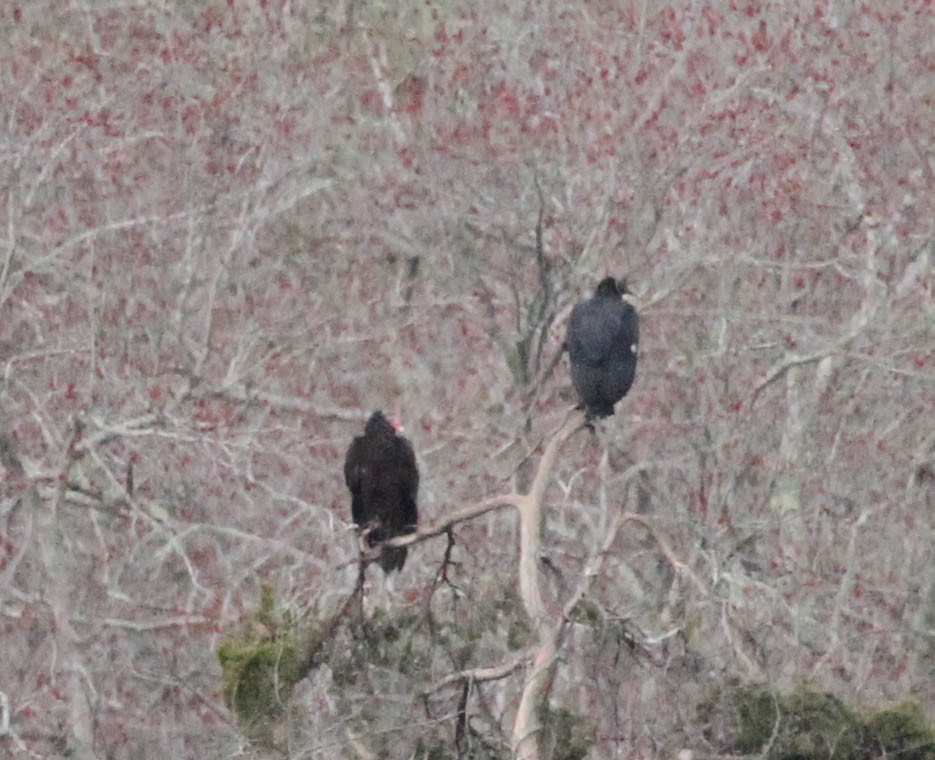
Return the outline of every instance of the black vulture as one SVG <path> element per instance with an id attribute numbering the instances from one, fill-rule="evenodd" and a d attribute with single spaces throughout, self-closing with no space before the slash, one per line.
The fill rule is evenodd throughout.
<path id="1" fill-rule="evenodd" d="M 397 428 L 379 411 L 375 411 L 366 424 L 364 434 L 354 439 L 347 452 L 344 468 L 345 479 L 352 496 L 352 518 L 359 528 L 365 531 L 367 545 L 372 547 L 388 539 L 415 531 L 418 520 L 416 501 L 419 478 L 413 447 L 407 439 L 397 433 Z M 406 547 L 383 547 L 380 564 L 386 574 L 403 567 L 407 554 Z"/>
<path id="2" fill-rule="evenodd" d="M 610 416 L 614 413 L 614 404 L 626 395 L 634 380 L 638 353 L 639 331 L 637 314 L 633 306 L 621 297 L 629 292 L 623 279 L 619 284 L 611 277 L 606 277 L 598 285 L 594 296 L 589 300 L 576 304 L 570 315 L 566 341 L 570 359 L 572 382 L 586 410 L 588 420 Z"/>

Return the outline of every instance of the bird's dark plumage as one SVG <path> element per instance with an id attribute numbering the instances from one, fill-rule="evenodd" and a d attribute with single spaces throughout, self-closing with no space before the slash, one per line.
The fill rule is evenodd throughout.
<path id="1" fill-rule="evenodd" d="M 415 531 L 418 521 L 416 502 L 419 478 L 413 447 L 407 439 L 399 435 L 394 427 L 381 412 L 373 413 L 366 424 L 364 434 L 354 439 L 347 453 L 344 468 L 345 479 L 352 496 L 352 518 L 359 528 L 367 530 L 366 538 L 368 546 L 374 546 L 388 539 Z M 384 547 L 380 563 L 385 573 L 402 568 L 407 555 L 406 547 Z"/>
<path id="2" fill-rule="evenodd" d="M 637 313 L 631 304 L 621 298 L 628 292 L 624 280 L 619 283 L 608 276 L 598 284 L 595 294 L 591 299 L 577 304 L 572 310 L 569 321 L 566 342 L 570 358 L 572 382 L 586 410 L 588 419 L 612 416 L 614 404 L 626 395 L 634 380 L 638 352 L 639 330 Z"/>

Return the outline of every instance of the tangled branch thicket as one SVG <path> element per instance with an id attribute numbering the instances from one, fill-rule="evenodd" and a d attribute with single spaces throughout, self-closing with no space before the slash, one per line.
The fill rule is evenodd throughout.
<path id="1" fill-rule="evenodd" d="M 565 759 L 761 753 L 797 735 L 796 710 L 822 714 L 818 743 L 837 732 L 859 753 L 923 752 L 935 694 L 935 431 L 935 200 L 932 5 L 923 3 L 694 2 L 478 3 L 74 3 L 0 2 L 0 632 L 0 751 L 24 757 L 269 756 L 275 746 L 296 757 L 508 757 L 513 751 Z M 392 589 L 360 569 L 339 465 L 353 433 L 375 408 L 401 414 L 419 458 L 422 531 Z M 560 347 L 567 311 L 603 277 L 625 275 L 642 298 L 640 370 L 617 418 L 594 438 L 556 434 L 571 402 Z M 255 694 L 273 710 L 266 734 L 249 744 L 226 695 L 217 653 L 237 630 L 227 661 L 263 674 Z M 897 751 L 884 735 L 916 738 Z"/>

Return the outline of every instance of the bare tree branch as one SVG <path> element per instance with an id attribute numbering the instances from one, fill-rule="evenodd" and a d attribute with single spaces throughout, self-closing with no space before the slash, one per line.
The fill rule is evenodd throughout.
<path id="1" fill-rule="evenodd" d="M 595 580 L 601 577 L 604 565 L 619 532 L 625 523 L 633 521 L 649 531 L 665 557 L 677 572 L 687 575 L 701 595 L 707 595 L 707 589 L 703 583 L 675 554 L 647 517 L 636 513 L 624 511 L 621 505 L 606 533 L 601 547 L 588 563 L 581 575 L 577 588 L 565 604 L 559 618 L 550 623 L 543 620 L 539 628 L 539 647 L 534 657 L 531 671 L 527 679 L 515 719 L 513 731 L 513 753 L 516 760 L 538 760 L 542 758 L 540 744 L 540 707 L 548 697 L 554 677 L 558 653 L 569 625 L 573 620 L 580 605 L 587 596 Z M 623 499 L 625 505 L 629 489 L 629 481 Z"/>
<path id="2" fill-rule="evenodd" d="M 546 490 L 558 452 L 571 435 L 584 424 L 584 412 L 575 410 L 568 413 L 560 426 L 549 441 L 541 458 L 529 493 L 523 496 L 516 506 L 520 517 L 520 543 L 519 580 L 520 592 L 526 611 L 533 623 L 537 624 L 544 614 L 544 608 L 541 596 L 538 565 L 541 531 L 543 501 Z"/>
<path id="3" fill-rule="evenodd" d="M 447 676 L 429 689 L 430 692 L 439 690 L 449 685 L 465 681 L 482 682 L 500 680 L 507 677 L 521 668 L 526 663 L 533 652 L 526 651 L 512 659 L 498 665 L 462 670 Z"/>
<path id="4" fill-rule="evenodd" d="M 445 517 L 420 527 L 413 533 L 395 537 L 383 542 L 379 546 L 363 554 L 362 561 L 371 562 L 379 559 L 382 553 L 382 546 L 403 547 L 418 543 L 447 532 L 454 525 L 479 517 L 491 511 L 511 506 L 518 507 L 524 497 L 519 494 L 504 494 L 487 499 L 476 504 L 447 513 Z"/>
<path id="5" fill-rule="evenodd" d="M 57 644 L 61 651 L 65 682 L 63 690 L 68 707 L 69 719 L 68 727 L 79 757 L 91 756 L 94 734 L 86 689 L 81 676 L 81 645 L 79 636 L 72 622 L 73 580 L 69 574 L 67 542 L 61 523 L 65 503 L 68 474 L 78 457 L 77 447 L 83 433 L 83 426 L 76 418 L 72 423 L 71 433 L 62 453 L 57 492 L 51 504 L 43 506 L 37 492 L 32 488 L 34 507 L 38 511 L 37 532 L 44 566 L 51 580 L 49 600 L 52 608 Z"/>

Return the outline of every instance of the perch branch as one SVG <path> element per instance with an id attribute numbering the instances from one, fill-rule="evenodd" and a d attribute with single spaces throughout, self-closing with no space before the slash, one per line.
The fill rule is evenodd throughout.
<path id="1" fill-rule="evenodd" d="M 531 673 L 527 679 L 516 715 L 513 732 L 513 756 L 518 760 L 539 760 L 541 756 L 540 738 L 541 728 L 539 708 L 547 698 L 553 682 L 559 652 L 564 637 L 580 606 L 587 596 L 595 580 L 601 576 L 604 564 L 622 527 L 629 522 L 635 522 L 648 531 L 667 560 L 677 572 L 687 575 L 699 592 L 704 595 L 708 593 L 702 581 L 682 562 L 646 516 L 621 509 L 616 514 L 597 553 L 589 561 L 574 592 L 564 606 L 560 617 L 552 624 L 540 625 L 539 648 L 534 657 Z M 625 505 L 629 489 L 629 484 L 622 500 Z"/>
<path id="2" fill-rule="evenodd" d="M 394 537 L 367 551 L 361 553 L 354 563 L 361 562 L 365 566 L 380 559 L 383 553 L 383 547 L 406 547 L 448 532 L 456 524 L 470 520 L 492 511 L 506 507 L 517 507 L 524 497 L 520 494 L 508 493 L 489 498 L 478 503 L 447 513 L 445 517 L 419 527 L 415 532 Z M 352 563 L 347 561 L 340 566 L 342 567 Z"/>
<path id="3" fill-rule="evenodd" d="M 499 680 L 507 677 L 522 667 L 532 652 L 526 651 L 509 661 L 490 667 L 482 667 L 464 670 L 448 675 L 438 683 L 430 688 L 430 692 L 438 691 L 447 686 L 461 683 L 465 681 L 480 682 Z"/>
<path id="4" fill-rule="evenodd" d="M 538 561 L 540 546 L 543 501 L 546 490 L 558 452 L 571 435 L 584 424 L 584 412 L 575 410 L 568 413 L 547 444 L 539 463 L 532 485 L 528 493 L 521 497 L 516 505 L 520 520 L 520 542 L 519 581 L 520 593 L 527 613 L 535 625 L 545 616 L 539 580 Z"/>
<path id="5" fill-rule="evenodd" d="M 363 554 L 361 560 L 367 563 L 378 560 L 382 555 L 382 547 L 386 546 L 395 547 L 403 547 L 418 543 L 447 532 L 456 524 L 470 520 L 492 511 L 506 507 L 518 506 L 524 497 L 520 494 L 509 493 L 490 498 L 469 506 L 447 513 L 445 517 L 419 527 L 415 532 L 392 538 L 383 542 L 377 547 Z"/>
<path id="6" fill-rule="evenodd" d="M 531 675 L 527 679 L 515 719 L 513 733 L 513 756 L 518 760 L 538 760 L 541 756 L 539 739 L 541 728 L 538 708 L 545 700 L 551 688 L 559 648 L 568 624 L 591 587 L 594 579 L 599 576 L 605 560 L 621 527 L 631 514 L 620 510 L 609 529 L 599 551 L 588 564 L 574 593 L 564 607 L 560 619 L 552 626 L 543 625 L 540 629 L 540 645 L 534 659 Z"/>

